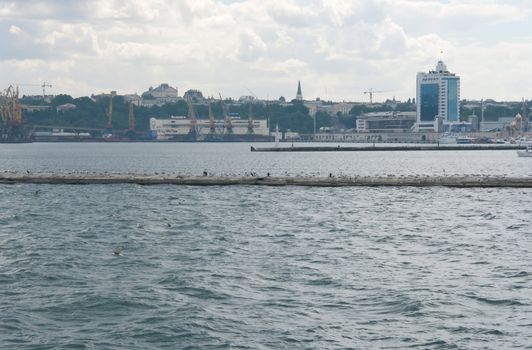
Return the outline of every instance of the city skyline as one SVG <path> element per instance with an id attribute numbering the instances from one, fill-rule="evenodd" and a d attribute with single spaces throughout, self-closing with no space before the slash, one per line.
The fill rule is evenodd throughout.
<path id="1" fill-rule="evenodd" d="M 112 1 L 87 1 L 82 3 L 63 1 L 32 1 L 20 2 L 0 1 L 0 36 L 4 47 L 0 52 L 0 79 L 3 89 L 10 84 L 36 84 L 20 87 L 24 94 L 40 94 L 42 81 L 52 82 L 52 94 L 64 93 L 79 96 L 116 90 L 119 94 L 140 93 L 163 82 L 179 88 L 180 94 L 189 89 L 200 89 L 207 96 L 217 96 L 219 92 L 233 98 L 246 95 L 275 99 L 282 95 L 289 99 L 295 98 L 297 82 L 301 81 L 304 98 L 310 100 L 319 97 L 326 100 L 367 101 L 369 97 L 362 92 L 370 89 L 388 91 L 374 96 L 375 101 L 395 98 L 405 100 L 416 95 L 416 73 L 431 70 L 439 59 L 443 59 L 452 71 L 462 76 L 461 97 L 468 99 L 518 100 L 532 97 L 532 83 L 529 60 L 532 55 L 532 5 L 524 1 L 418 1 L 402 0 L 348 1 L 257 1 L 131 1 L 126 4 Z"/>

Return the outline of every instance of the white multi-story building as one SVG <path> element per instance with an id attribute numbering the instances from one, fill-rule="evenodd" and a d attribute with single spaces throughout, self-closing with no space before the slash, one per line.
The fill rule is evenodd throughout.
<path id="1" fill-rule="evenodd" d="M 443 61 L 438 61 L 435 71 L 431 71 L 427 73 L 417 73 L 416 101 L 417 99 L 417 121 L 415 127 L 416 131 L 439 131 L 440 125 L 447 125 L 459 122 L 460 77 L 448 71 L 446 66 Z"/>
<path id="2" fill-rule="evenodd" d="M 188 117 L 182 116 L 166 118 L 150 118 L 150 129 L 152 136 L 158 140 L 168 140 L 181 135 L 186 135 L 191 131 L 192 123 Z M 232 129 L 232 135 L 245 135 L 249 133 L 249 121 L 244 119 L 231 119 Z M 267 120 L 253 120 L 252 123 L 254 136 L 255 135 L 269 136 L 269 132 Z M 195 125 L 198 135 L 206 135 L 210 133 L 210 121 L 207 119 L 197 119 Z M 226 127 L 226 121 L 217 119 L 215 122 L 215 133 L 221 135 L 227 132 Z"/>
<path id="3" fill-rule="evenodd" d="M 356 128 L 358 133 L 369 132 L 385 132 L 389 133 L 394 132 L 409 132 L 416 121 L 416 112 L 390 112 L 372 112 L 363 114 L 358 117 L 356 121 Z"/>

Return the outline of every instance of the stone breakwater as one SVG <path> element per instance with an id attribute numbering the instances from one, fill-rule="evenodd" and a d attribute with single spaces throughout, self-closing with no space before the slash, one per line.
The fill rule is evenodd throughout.
<path id="1" fill-rule="evenodd" d="M 275 147 L 257 147 L 251 146 L 250 151 L 253 152 L 338 152 L 336 151 L 348 152 L 398 151 L 473 151 L 515 150 L 526 149 L 526 145 L 512 144 L 431 144 L 409 145 L 393 145 L 391 146 L 383 144 L 369 145 L 357 146 L 309 146 Z"/>
<path id="2" fill-rule="evenodd" d="M 23 173 L 5 173 L 0 175 L 0 184 L 65 184 L 78 185 L 101 184 L 123 184 L 156 185 L 170 184 L 175 185 L 208 186 L 251 185 L 274 186 L 304 186 L 327 187 L 358 186 L 410 186 L 419 187 L 434 186 L 457 187 L 499 187 L 532 188 L 532 177 L 514 177 L 469 175 L 463 176 L 365 176 L 297 177 L 257 176 L 191 176 L 169 175 L 119 174 L 88 174 L 70 173 L 66 174 L 60 173 L 39 174 Z"/>

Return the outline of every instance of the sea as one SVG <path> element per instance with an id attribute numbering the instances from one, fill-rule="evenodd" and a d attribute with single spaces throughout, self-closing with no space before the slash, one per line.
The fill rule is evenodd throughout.
<path id="1" fill-rule="evenodd" d="M 497 349 L 532 349 L 532 190 L 513 188 L 376 187 L 319 188 L 311 187 L 212 186 L 68 185 L 17 184 L 0 186 L 0 349 Z M 40 173 L 119 173 L 200 175 L 205 171 L 214 175 L 272 174 L 281 176 L 440 175 L 532 176 L 532 158 L 518 158 L 516 151 L 308 152 L 264 153 L 250 152 L 251 143 L 33 143 L 0 145 L 0 171 Z"/>

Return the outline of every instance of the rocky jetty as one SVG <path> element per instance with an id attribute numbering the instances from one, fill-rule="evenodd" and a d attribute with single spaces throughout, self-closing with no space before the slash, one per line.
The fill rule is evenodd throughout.
<path id="1" fill-rule="evenodd" d="M 358 186 L 408 186 L 419 187 L 434 186 L 457 187 L 501 187 L 532 188 L 532 177 L 481 176 L 477 175 L 455 176 L 343 176 L 336 177 L 332 175 L 328 177 L 299 176 L 293 177 L 265 176 L 184 176 L 173 174 L 156 174 L 152 175 L 140 174 L 94 173 L 38 173 L 6 172 L 0 174 L 0 184 L 69 184 L 74 185 L 97 184 L 123 184 L 156 185 L 168 184 L 177 185 L 210 186 L 251 185 L 274 186 L 304 186 L 327 187 Z"/>

